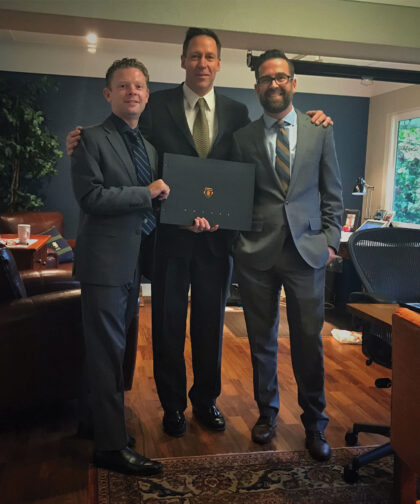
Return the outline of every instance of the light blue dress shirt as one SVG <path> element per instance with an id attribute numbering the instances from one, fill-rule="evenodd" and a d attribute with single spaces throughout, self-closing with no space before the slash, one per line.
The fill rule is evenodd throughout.
<path id="1" fill-rule="evenodd" d="M 264 113 L 263 118 L 265 125 L 265 143 L 268 154 L 274 170 L 275 165 L 276 151 L 277 128 L 275 125 L 279 120 Z M 293 108 L 283 119 L 288 135 L 289 140 L 290 162 L 290 172 L 292 172 L 295 157 L 297 140 L 297 115 L 295 109 Z"/>

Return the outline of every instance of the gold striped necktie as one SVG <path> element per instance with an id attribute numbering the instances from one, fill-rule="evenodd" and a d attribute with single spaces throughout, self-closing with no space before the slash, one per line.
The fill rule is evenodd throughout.
<path id="1" fill-rule="evenodd" d="M 205 100 L 201 96 L 196 103 L 197 113 L 193 126 L 193 137 L 196 149 L 198 153 L 200 158 L 206 158 L 210 149 L 209 128 L 205 112 L 206 106 Z"/>
<path id="2" fill-rule="evenodd" d="M 283 196 L 286 196 L 290 181 L 290 159 L 289 142 L 288 133 L 282 120 L 277 123 L 278 132 L 277 130 L 276 149 L 276 156 L 275 167 L 280 179 Z"/>

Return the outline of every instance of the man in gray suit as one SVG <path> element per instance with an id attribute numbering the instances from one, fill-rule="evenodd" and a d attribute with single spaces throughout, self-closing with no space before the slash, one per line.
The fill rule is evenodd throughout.
<path id="1" fill-rule="evenodd" d="M 339 245 L 341 221 L 343 208 L 341 180 L 336 155 L 332 128 L 317 128 L 307 116 L 294 109 L 292 101 L 296 88 L 293 65 L 282 51 L 270 50 L 261 55 L 256 64 L 256 92 L 264 109 L 263 117 L 234 133 L 234 159 L 256 164 L 256 179 L 254 203 L 253 231 L 240 233 L 234 247 L 234 256 L 250 344 L 254 378 L 254 394 L 261 415 L 252 430 L 252 440 L 261 444 L 269 442 L 275 433 L 279 403 L 277 368 L 277 344 L 279 317 L 279 296 L 282 285 L 285 289 L 293 369 L 298 388 L 298 402 L 303 411 L 301 417 L 306 433 L 306 445 L 312 457 L 318 460 L 327 460 L 332 452 L 323 432 L 328 422 L 325 410 L 323 348 L 320 334 L 324 320 L 325 266 L 335 255 Z"/>
<path id="2" fill-rule="evenodd" d="M 81 211 L 75 253 L 75 273 L 81 284 L 81 300 L 86 349 L 86 385 L 94 439 L 94 460 L 97 466 L 129 474 L 148 475 L 161 472 L 161 464 L 140 455 L 132 449 L 136 440 L 126 433 L 124 412 L 123 364 L 126 340 L 126 331 L 137 309 L 140 277 L 143 267 L 141 250 L 147 245 L 156 223 L 152 208 L 152 199 L 167 199 L 169 188 L 162 179 L 155 180 L 157 165 L 156 151 L 141 135 L 138 129 L 138 120 L 146 105 L 149 97 L 147 68 L 137 60 L 125 58 L 114 62 L 107 72 L 104 96 L 111 106 L 112 114 L 101 124 L 83 130 L 80 143 L 74 152 L 71 160 L 73 189 Z"/>

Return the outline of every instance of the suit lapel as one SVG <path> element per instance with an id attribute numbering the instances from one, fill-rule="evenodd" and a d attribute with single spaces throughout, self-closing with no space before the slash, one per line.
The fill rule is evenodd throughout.
<path id="1" fill-rule="evenodd" d="M 131 159 L 130 155 L 124 142 L 121 136 L 117 130 L 111 118 L 109 118 L 103 123 L 103 127 L 105 131 L 105 136 L 120 159 L 129 176 L 131 181 L 133 185 L 138 185 L 138 183 L 135 168 Z"/>
<path id="2" fill-rule="evenodd" d="M 290 192 L 299 179 L 299 172 L 302 165 L 305 151 L 305 138 L 307 134 L 308 130 L 308 121 L 305 115 L 298 110 L 296 110 L 297 116 L 297 141 L 296 146 L 295 157 L 291 173 L 290 185 L 288 191 Z"/>
<path id="3" fill-rule="evenodd" d="M 180 130 L 184 135 L 189 144 L 195 149 L 195 145 L 190 131 L 188 125 L 184 109 L 184 98 L 182 85 L 181 85 L 174 89 L 175 99 L 173 100 L 168 100 L 166 104 L 167 108 L 175 123 Z"/>

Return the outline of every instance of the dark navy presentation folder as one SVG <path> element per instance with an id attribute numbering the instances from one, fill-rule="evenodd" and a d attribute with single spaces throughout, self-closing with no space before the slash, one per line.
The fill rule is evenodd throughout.
<path id="1" fill-rule="evenodd" d="M 180 225 L 192 225 L 195 217 L 203 217 L 207 219 L 211 226 L 218 225 L 223 229 L 238 230 L 250 230 L 252 223 L 254 192 L 255 166 L 252 164 L 164 153 L 162 178 L 170 186 L 170 196 L 162 202 L 160 218 L 160 223 Z"/>

